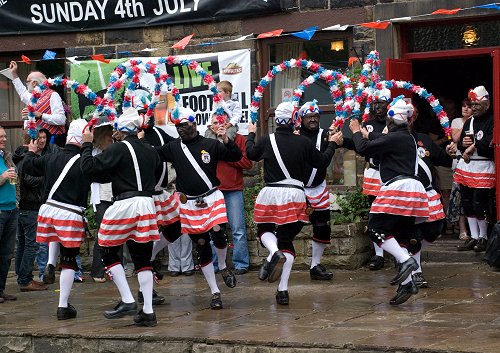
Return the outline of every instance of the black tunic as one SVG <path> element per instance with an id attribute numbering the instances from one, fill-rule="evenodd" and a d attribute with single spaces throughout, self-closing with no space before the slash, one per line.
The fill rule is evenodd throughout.
<path id="1" fill-rule="evenodd" d="M 209 139 L 197 134 L 197 136 L 191 140 L 187 141 L 182 141 L 187 147 L 198 164 L 207 176 L 214 187 L 220 185 L 220 181 L 216 177 L 217 164 L 219 160 L 230 162 L 237 162 L 243 157 L 239 147 L 230 139 L 226 145 L 217 140 L 213 139 Z M 199 175 L 189 161 L 181 147 L 181 139 L 175 139 L 175 140 L 163 146 L 156 148 L 162 162 L 171 162 L 177 173 L 176 189 L 184 194 L 194 196 L 203 194 L 209 190 L 207 185 Z"/>
<path id="2" fill-rule="evenodd" d="M 386 126 L 386 121 L 381 121 L 375 118 L 372 118 L 362 124 L 367 129 L 369 133 L 369 139 L 371 140 L 375 138 L 374 136 L 377 136 L 382 133 L 382 132 Z M 368 157 L 356 150 L 355 145 L 352 138 L 344 138 L 344 141 L 342 147 L 346 148 L 350 150 L 355 150 L 359 154 L 365 158 L 366 162 L 371 163 L 374 167 L 378 167 L 380 162 L 377 158 L 372 158 Z"/>
<path id="3" fill-rule="evenodd" d="M 24 168 L 25 172 L 35 177 L 44 176 L 43 202 L 46 202 L 52 187 L 55 183 L 64 168 L 71 158 L 80 153 L 80 149 L 77 145 L 68 144 L 58 153 L 48 154 L 39 156 L 32 152 L 27 152 L 24 158 Z M 83 174 L 80 168 L 81 156 L 69 170 L 66 176 L 52 197 L 53 200 L 81 207 L 86 207 L 91 181 L 89 177 Z"/>
<path id="4" fill-rule="evenodd" d="M 421 133 L 414 133 L 414 136 L 417 142 L 418 152 L 424 156 L 420 155 L 420 157 L 425 163 L 433 175 L 433 170 L 434 166 L 452 167 L 452 158 L 446 153 L 445 149 L 439 146 L 431 139 L 429 135 Z M 418 174 L 419 178 L 426 189 L 431 183 L 427 174 L 419 164 Z M 436 189 L 436 184 L 437 180 L 431 175 L 433 177 L 432 184 L 433 188 Z"/>
<path id="5" fill-rule="evenodd" d="M 291 178 L 302 181 L 309 177 L 310 173 L 306 175 L 306 164 L 316 168 L 327 168 L 335 152 L 336 144 L 331 141 L 323 153 L 317 150 L 315 146 L 308 137 L 293 134 L 292 129 L 285 127 L 277 127 L 275 134 L 276 142 L 282 159 L 289 173 Z M 250 160 L 257 161 L 264 160 L 264 179 L 266 183 L 271 183 L 281 181 L 286 178 L 279 165 L 271 145 L 269 136 L 265 136 L 255 144 L 255 133 L 249 133 L 247 138 L 246 149 L 247 156 Z"/>
<path id="6" fill-rule="evenodd" d="M 311 187 L 317 186 L 325 180 L 327 172 L 327 168 L 316 168 L 317 170 L 315 177 L 311 185 Z M 310 139 L 314 146 L 316 146 L 317 138 L 319 133 L 319 129 L 316 131 L 312 132 L 301 127 L 300 134 Z M 328 138 L 328 130 L 324 129 L 322 133 L 320 147 L 320 152 L 325 152 L 329 145 Z M 305 175 L 305 179 L 303 181 L 306 185 L 311 175 L 313 168 L 310 164 L 306 164 L 304 171 Z"/>
<path id="7" fill-rule="evenodd" d="M 82 156 L 80 166 L 83 172 L 88 175 L 94 177 L 98 176 L 106 182 L 111 182 L 114 197 L 125 192 L 138 191 L 138 187 L 135 170 L 131 154 L 127 146 L 122 142 L 112 143 L 105 151 L 93 157 L 92 154 L 92 143 L 84 143 L 82 147 Z M 153 147 L 139 140 L 134 134 L 125 138 L 132 146 L 136 154 L 139 167 L 142 186 L 142 190 L 153 193 L 155 187 L 157 178 L 161 175 L 162 167 L 158 155 Z"/>
<path id="8" fill-rule="evenodd" d="M 161 147 L 161 146 L 175 140 L 176 139 L 169 135 L 164 131 L 165 130 L 156 127 L 144 129 L 144 140 L 154 147 Z M 162 162 L 164 168 L 166 172 L 161 185 L 162 188 L 166 188 L 168 185 L 168 169 L 166 166 L 166 162 Z M 162 144 L 160 139 L 155 129 L 159 132 L 163 139 L 163 144 Z"/>
<path id="9" fill-rule="evenodd" d="M 493 115 L 488 113 L 478 117 L 474 117 L 473 127 L 474 129 L 474 142 L 478 156 L 486 157 L 487 158 L 493 160 L 494 156 L 494 149 L 492 144 L 493 134 Z M 463 153 L 466 149 L 462 144 L 463 139 L 470 128 L 471 118 L 464 123 L 458 144 L 458 149 Z"/>

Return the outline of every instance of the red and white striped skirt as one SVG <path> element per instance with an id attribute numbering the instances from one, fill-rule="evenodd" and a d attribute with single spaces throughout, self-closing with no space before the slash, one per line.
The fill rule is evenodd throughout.
<path id="1" fill-rule="evenodd" d="M 180 212 L 181 232 L 188 234 L 198 234 L 207 232 L 216 225 L 222 224 L 228 222 L 226 211 L 226 207 L 223 194 L 220 190 L 216 190 L 215 192 L 203 198 L 207 205 L 205 208 L 200 208 L 196 206 L 196 200 L 189 200 L 184 204 L 180 203 Z"/>
<path id="2" fill-rule="evenodd" d="M 304 191 L 296 188 L 274 187 L 265 186 L 259 193 L 256 199 L 254 210 L 254 223 L 272 223 L 279 225 L 296 222 L 297 221 L 308 222 L 310 218 L 305 214 L 306 208 L 306 197 Z M 292 180 L 288 179 L 278 183 L 282 184 L 298 184 Z"/>
<path id="3" fill-rule="evenodd" d="M 326 185 L 326 181 L 323 181 L 320 185 L 310 188 L 306 187 L 304 190 L 307 199 L 312 208 L 316 210 L 330 210 L 330 195 L 328 189 Z"/>
<path id="4" fill-rule="evenodd" d="M 179 202 L 175 195 L 164 190 L 161 194 L 157 195 L 153 195 L 154 204 L 155 204 L 157 224 L 162 226 L 166 226 L 175 222 L 179 220 Z"/>
<path id="5" fill-rule="evenodd" d="M 437 193 L 434 189 L 427 191 L 428 202 L 429 206 L 429 217 L 427 221 L 427 222 L 431 222 L 443 219 L 445 218 L 445 214 L 443 208 L 443 206 L 441 200 L 441 195 Z"/>
<path id="6" fill-rule="evenodd" d="M 405 216 L 412 216 L 417 218 L 416 223 L 426 221 L 429 216 L 429 204 L 426 191 L 421 183 L 415 179 L 408 178 L 397 180 L 388 185 L 383 185 L 380 190 L 370 209 L 370 213 L 384 213 Z"/>
<path id="7" fill-rule="evenodd" d="M 377 196 L 382 184 L 380 177 L 380 171 L 373 168 L 368 168 L 364 170 L 362 192 L 367 195 Z"/>
<path id="8" fill-rule="evenodd" d="M 117 201 L 106 210 L 100 227 L 98 233 L 98 239 L 99 245 L 104 247 L 117 246 L 124 244 L 127 240 L 132 240 L 139 243 L 146 243 L 152 241 L 156 241 L 160 239 L 156 218 L 155 206 L 152 198 L 137 196 L 128 199 Z"/>
<path id="9" fill-rule="evenodd" d="M 67 248 L 71 248 L 80 247 L 84 239 L 85 231 L 83 217 L 73 212 L 49 205 L 43 204 L 40 208 L 38 215 L 37 222 L 38 222 L 37 229 L 36 241 L 40 243 L 58 242 Z M 50 202 L 68 208 L 73 209 L 78 212 L 82 212 L 83 208 L 53 200 L 47 200 Z"/>
<path id="10" fill-rule="evenodd" d="M 496 178 L 494 161 L 488 160 L 471 160 L 468 164 L 461 158 L 454 173 L 454 181 L 459 184 L 472 188 L 494 188 Z"/>

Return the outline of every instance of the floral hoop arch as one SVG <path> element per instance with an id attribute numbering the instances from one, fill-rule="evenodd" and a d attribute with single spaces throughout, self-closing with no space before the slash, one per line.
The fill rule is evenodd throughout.
<path id="1" fill-rule="evenodd" d="M 48 78 L 46 81 L 34 88 L 31 98 L 27 105 L 28 113 L 28 124 L 27 122 L 28 133 L 31 138 L 35 139 L 37 135 L 35 113 L 35 107 L 43 91 L 47 90 L 52 85 L 65 87 L 73 90 L 78 94 L 82 94 L 87 98 L 92 101 L 96 108 L 93 114 L 93 117 L 89 123 L 91 125 L 97 121 L 98 116 L 104 113 L 109 121 L 113 121 L 114 117 L 111 113 L 113 112 L 114 108 L 113 102 L 97 96 L 89 87 L 76 81 L 64 78 Z"/>
<path id="2" fill-rule="evenodd" d="M 328 70 L 313 61 L 302 59 L 291 59 L 282 62 L 282 63 L 273 67 L 260 81 L 254 92 L 250 106 L 250 117 L 253 123 L 258 120 L 258 112 L 260 103 L 263 93 L 271 81 L 280 73 L 291 68 L 301 68 L 313 71 L 315 74 L 311 75 L 303 81 L 299 85 L 294 91 L 292 100 L 292 104 L 297 108 L 301 97 L 304 91 L 319 78 L 323 79 L 328 83 L 330 90 L 330 94 L 335 104 L 337 118 L 346 115 L 344 107 L 350 99 L 352 101 L 352 85 L 350 79 L 340 72 L 332 70 Z M 339 82 L 343 84 L 346 92 L 345 102 L 342 98 L 343 96 L 338 84 Z"/>

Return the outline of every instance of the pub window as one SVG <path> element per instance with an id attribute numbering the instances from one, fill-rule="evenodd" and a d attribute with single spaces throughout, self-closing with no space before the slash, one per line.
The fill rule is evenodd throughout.
<path id="1" fill-rule="evenodd" d="M 350 54 L 350 38 L 323 37 L 317 40 L 305 41 L 298 41 L 292 40 L 284 42 L 269 43 L 268 50 L 269 68 L 291 58 L 299 58 L 313 61 L 328 69 L 346 72 Z M 354 152 L 342 148 L 337 150 L 327 173 L 327 184 L 332 185 L 356 186 L 356 158 Z M 269 87 L 270 101 L 270 107 L 274 108 L 281 102 L 291 98 L 291 92 L 305 79 L 314 72 L 304 69 L 289 69 L 275 76 Z M 315 83 L 308 87 L 301 98 L 300 105 L 315 98 L 323 111 L 320 122 L 321 128 L 328 129 L 335 116 L 333 101 L 330 95 L 328 84 L 323 79 L 318 79 Z M 274 119 L 268 119 L 267 129 L 270 134 L 276 128 Z"/>

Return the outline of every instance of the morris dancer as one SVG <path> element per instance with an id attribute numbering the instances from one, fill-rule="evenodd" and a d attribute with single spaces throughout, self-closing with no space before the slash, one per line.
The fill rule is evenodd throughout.
<path id="1" fill-rule="evenodd" d="M 128 108 L 117 120 L 115 124 L 117 140 L 122 140 L 113 144 L 100 154 L 92 156 L 93 133 L 87 128 L 83 137 L 81 169 L 89 175 L 106 175 L 112 183 L 114 202 L 105 212 L 98 234 L 99 244 L 102 248 L 102 257 L 105 267 L 120 293 L 121 300 L 113 310 L 105 311 L 104 316 L 109 319 L 119 318 L 128 315 L 135 315 L 134 322 L 136 326 L 156 326 L 157 322 L 152 304 L 153 288 L 153 277 L 151 261 L 153 242 L 160 239 L 156 222 L 156 212 L 152 196 L 157 179 L 162 171 L 158 155 L 152 147 L 140 141 L 136 136 L 143 120 L 134 108 Z M 124 243 L 126 243 L 134 264 L 144 301 L 143 309 L 137 312 L 137 306 L 130 290 L 118 253 Z"/>
<path id="2" fill-rule="evenodd" d="M 458 149 L 462 152 L 463 158 L 459 162 L 455 171 L 455 182 L 459 184 L 464 213 L 467 218 L 472 237 L 457 248 L 460 251 L 473 250 L 477 252 L 485 251 L 488 237 L 487 230 L 488 207 L 491 189 L 495 187 L 496 177 L 495 177 L 494 150 L 492 143 L 493 133 L 493 114 L 488 112 L 490 105 L 489 95 L 484 86 L 479 86 L 468 92 L 471 100 L 472 117 L 468 120 L 464 124 L 458 145 Z"/>
<path id="3" fill-rule="evenodd" d="M 58 153 L 41 156 L 37 155 L 37 143 L 33 140 L 29 145 L 29 151 L 26 155 L 24 163 L 25 172 L 33 176 L 44 176 L 44 203 L 40 208 L 38 216 L 37 236 L 36 241 L 42 243 L 54 242 L 60 244 L 61 265 L 59 302 L 57 312 L 57 320 L 65 320 L 75 318 L 77 314 L 76 310 L 68 301 L 74 279 L 74 274 L 77 269 L 76 257 L 79 253 L 85 234 L 83 213 L 85 209 L 90 188 L 90 179 L 83 174 L 80 168 L 80 149 L 82 141 L 82 132 L 88 122 L 83 119 L 77 119 L 70 124 L 65 148 Z"/>
<path id="4" fill-rule="evenodd" d="M 310 268 L 310 278 L 313 280 L 329 280 L 333 278 L 333 273 L 327 270 L 321 263 L 321 258 L 326 247 L 330 242 L 330 206 L 329 193 L 326 183 L 327 168 L 314 168 L 307 163 L 304 173 L 305 193 L 312 212 L 309 216 L 309 221 L 312 225 L 313 229 L 312 242 L 312 256 Z M 300 135 L 308 137 L 320 152 L 325 152 L 329 145 L 328 136 L 328 130 L 320 129 L 320 110 L 315 99 L 304 104 L 299 110 L 299 115 L 301 118 L 301 124 Z"/>
<path id="5" fill-rule="evenodd" d="M 363 124 L 366 130 L 370 133 L 379 134 L 386 128 L 387 108 L 391 100 L 391 91 L 388 89 L 384 89 L 375 91 L 373 104 L 370 107 L 370 118 Z M 378 158 L 371 158 L 367 157 L 365 158 L 367 166 L 364 171 L 363 180 L 363 193 L 367 195 L 370 205 L 373 203 L 382 184 L 380 179 L 379 162 Z M 379 247 L 375 241 L 373 244 L 375 254 L 370 260 L 368 266 L 370 270 L 375 271 L 383 268 L 385 262 L 382 248 Z M 350 149 L 356 149 L 351 139 L 345 138 L 343 147 Z"/>
<path id="6" fill-rule="evenodd" d="M 418 264 L 400 244 L 407 248 L 410 239 L 414 237 L 416 219 L 424 221 L 429 217 L 428 201 L 426 192 L 418 178 L 418 157 L 415 139 L 411 136 L 408 130 L 409 120 L 413 114 L 413 106 L 405 102 L 401 95 L 389 105 L 387 121 L 388 133 L 370 141 L 362 136 L 359 121 L 355 119 L 351 119 L 350 125 L 356 150 L 368 157 L 377 157 L 380 161 L 380 173 L 383 184 L 371 206 L 368 227 L 370 238 L 384 250 L 392 254 L 400 264 L 398 274 L 389 282 L 393 285 L 399 285 L 396 295 L 390 300 L 390 305 L 399 305 L 408 300 L 412 294 L 418 293 L 418 288 L 412 280 L 411 273 L 418 269 Z"/>
<path id="7" fill-rule="evenodd" d="M 332 158 L 337 144 L 341 144 L 341 131 L 329 137 L 330 142 L 323 153 L 317 150 L 308 137 L 293 134 L 293 127 L 298 119 L 298 112 L 291 103 L 285 102 L 278 105 L 275 112 L 275 119 L 277 126 L 276 132 L 262 138 L 256 145 L 255 140 L 257 126 L 249 122 L 249 133 L 246 148 L 248 158 L 255 161 L 264 160 L 264 178 L 266 185 L 259 193 L 256 200 L 254 211 L 254 220 L 258 227 L 258 235 L 262 245 L 269 250 L 269 255 L 259 270 L 259 279 L 273 283 L 281 277 L 276 294 L 276 300 L 279 305 L 289 305 L 288 282 L 295 256 L 295 249 L 292 241 L 308 220 L 306 213 L 306 199 L 303 182 L 306 178 L 306 164 L 316 168 L 327 168 Z"/>
<path id="8" fill-rule="evenodd" d="M 242 154 L 237 145 L 228 138 L 225 126 L 219 125 L 218 134 L 223 143 L 213 139 L 208 139 L 198 134 L 195 114 L 191 109 L 180 107 L 178 111 L 178 116 L 173 119 L 180 138 L 157 149 L 162 162 L 172 162 L 177 174 L 176 185 L 180 200 L 180 210 L 181 232 L 189 234 L 192 240 L 196 243 L 201 269 L 209 285 L 212 294 L 210 308 L 215 310 L 223 308 L 220 291 L 216 282 L 214 268 L 212 260 L 211 238 L 215 246 L 219 261 L 219 269 L 226 285 L 232 289 L 236 284 L 236 279 L 233 273 L 225 266 L 225 262 L 227 251 L 227 240 L 222 225 L 228 222 L 223 193 L 216 188 L 220 183 L 216 176 L 217 162 L 220 160 L 234 162 L 241 160 Z M 177 239 L 167 239 L 172 242 Z"/>

